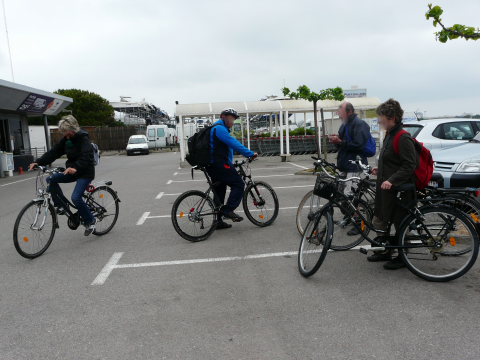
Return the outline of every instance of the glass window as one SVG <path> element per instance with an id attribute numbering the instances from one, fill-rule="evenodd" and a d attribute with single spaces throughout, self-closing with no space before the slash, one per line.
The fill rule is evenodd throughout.
<path id="1" fill-rule="evenodd" d="M 422 129 L 423 128 L 422 126 L 414 125 L 405 125 L 404 124 L 403 129 L 410 133 L 410 134 L 414 139 Z"/>
<path id="2" fill-rule="evenodd" d="M 438 125 L 432 134 L 433 137 L 439 138 L 443 138 L 443 125 Z"/>
<path id="3" fill-rule="evenodd" d="M 141 138 L 132 138 L 129 140 L 129 144 L 139 144 L 144 143 L 146 142 L 144 138 L 143 137 Z"/>
<path id="4" fill-rule="evenodd" d="M 469 140 L 473 138 L 474 134 L 473 128 L 471 122 L 457 122 L 451 123 L 444 124 L 444 135 L 445 135 L 444 139 L 449 140 Z"/>
<path id="5" fill-rule="evenodd" d="M 155 137 L 155 129 L 149 129 L 148 134 L 149 137 Z"/>
<path id="6" fill-rule="evenodd" d="M 159 137 L 163 137 L 165 136 L 164 131 L 164 129 L 162 128 L 158 128 L 157 131 L 157 136 Z"/>

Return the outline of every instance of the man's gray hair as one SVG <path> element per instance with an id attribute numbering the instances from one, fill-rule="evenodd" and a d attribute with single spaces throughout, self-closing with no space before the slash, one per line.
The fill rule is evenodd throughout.
<path id="1" fill-rule="evenodd" d="M 352 114 L 355 112 L 354 107 L 350 102 L 346 102 L 346 101 L 342 103 L 341 103 L 339 107 L 340 108 L 344 105 L 342 104 L 346 104 L 345 109 L 347 114 L 350 113 L 351 110 Z"/>
<path id="2" fill-rule="evenodd" d="M 58 128 L 59 132 L 63 133 L 67 131 L 70 131 L 76 133 L 79 131 L 79 125 L 76 119 L 71 115 L 67 115 L 62 117 L 58 124 Z"/>

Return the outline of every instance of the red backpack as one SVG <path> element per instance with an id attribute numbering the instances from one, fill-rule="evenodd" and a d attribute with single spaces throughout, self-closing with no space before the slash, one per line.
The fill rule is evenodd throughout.
<path id="1" fill-rule="evenodd" d="M 414 173 L 416 189 L 418 190 L 422 190 L 426 188 L 432 176 L 433 170 L 433 160 L 430 151 L 426 148 L 414 138 L 413 139 L 415 143 L 415 148 L 420 160 L 419 166 L 415 169 Z M 393 148 L 397 155 L 399 154 L 399 139 L 402 134 L 409 133 L 406 131 L 401 129 L 395 136 L 393 140 Z"/>

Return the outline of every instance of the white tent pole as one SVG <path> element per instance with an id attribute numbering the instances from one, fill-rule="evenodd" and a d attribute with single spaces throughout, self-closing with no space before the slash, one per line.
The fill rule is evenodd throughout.
<path id="1" fill-rule="evenodd" d="M 244 130 L 243 121 L 242 117 L 240 117 L 241 121 L 241 137 L 242 145 L 244 145 Z"/>
<path id="2" fill-rule="evenodd" d="M 275 114 L 275 137 L 278 137 L 278 130 L 279 124 L 278 120 L 279 114 Z"/>
<path id="3" fill-rule="evenodd" d="M 250 134 L 249 119 L 249 115 L 247 112 L 246 116 L 247 126 L 247 145 L 248 145 L 247 147 L 250 151 Z"/>
<path id="4" fill-rule="evenodd" d="M 289 114 L 288 110 L 285 111 L 286 133 L 286 155 L 290 155 L 290 151 L 289 136 Z"/>
<path id="5" fill-rule="evenodd" d="M 185 160 L 185 155 L 186 157 L 185 150 L 184 133 L 184 129 L 183 118 L 181 114 L 179 117 L 179 122 L 180 122 L 178 138 L 179 140 L 180 146 L 181 162 L 184 162 Z"/>
<path id="6" fill-rule="evenodd" d="M 272 114 L 270 114 L 269 117 L 269 128 L 270 126 L 269 131 L 271 137 L 272 135 Z"/>
<path id="7" fill-rule="evenodd" d="M 283 155 L 284 155 L 283 140 L 283 113 L 284 112 L 280 111 L 279 119 L 280 129 L 280 154 Z"/>
<path id="8" fill-rule="evenodd" d="M 317 135 L 319 143 L 319 145 L 320 153 L 322 152 L 322 140 L 321 135 L 322 133 L 321 128 L 322 122 L 321 124 L 321 119 L 320 110 L 317 110 L 318 114 L 317 115 L 318 128 L 319 132 Z M 320 155 L 319 153 L 319 157 Z"/>
<path id="9" fill-rule="evenodd" d="M 307 125 L 306 120 L 307 122 L 306 116 L 306 112 L 304 112 L 304 133 L 306 137 L 306 129 Z"/>
<path id="10" fill-rule="evenodd" d="M 335 133 L 334 124 L 334 113 L 332 110 L 331 115 L 331 134 L 334 134 Z"/>

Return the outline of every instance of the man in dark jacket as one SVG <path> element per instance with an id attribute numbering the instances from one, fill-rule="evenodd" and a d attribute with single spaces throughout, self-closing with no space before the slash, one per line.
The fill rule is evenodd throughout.
<path id="1" fill-rule="evenodd" d="M 368 165 L 367 159 L 362 151 L 365 147 L 370 136 L 370 126 L 355 114 L 353 105 L 348 102 L 343 102 L 338 109 L 338 113 L 339 117 L 342 121 L 338 135 L 329 136 L 330 143 L 335 144 L 338 149 L 337 158 L 337 166 L 344 178 L 359 177 L 361 173 L 357 165 L 350 163 L 350 160 L 356 160 L 359 155 L 363 164 Z M 344 190 L 345 195 L 352 195 L 352 189 L 353 181 L 347 181 Z M 360 234 L 356 227 L 352 227 L 347 234 L 351 236 Z"/>
<path id="2" fill-rule="evenodd" d="M 93 148 L 86 131 L 80 129 L 77 120 L 71 115 L 63 117 L 59 122 L 59 126 L 58 130 L 63 134 L 63 138 L 53 147 L 34 163 L 30 165 L 30 170 L 36 165 L 45 166 L 52 163 L 63 155 L 67 155 L 66 170 L 62 173 L 56 173 L 51 175 L 47 180 L 54 204 L 58 215 L 64 214 L 66 210 L 57 199 L 57 197 L 64 197 L 63 193 L 59 185 L 61 183 L 67 183 L 76 182 L 75 188 L 72 194 L 72 202 L 78 210 L 78 212 L 83 221 L 85 228 L 85 236 L 89 236 L 94 231 L 97 220 L 92 214 L 82 198 L 84 192 L 95 177 L 94 158 Z"/>

